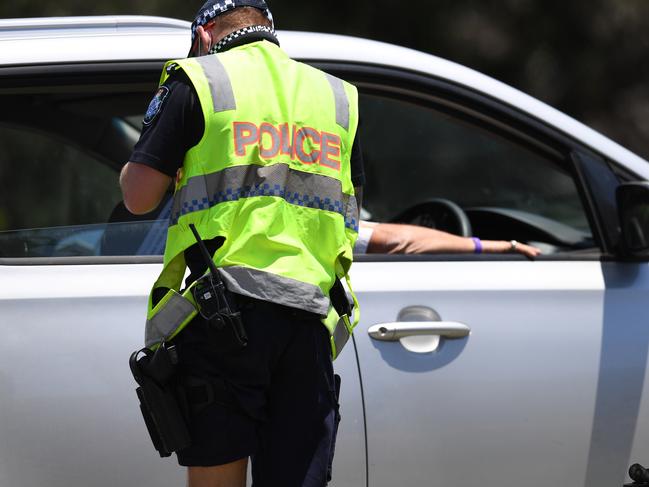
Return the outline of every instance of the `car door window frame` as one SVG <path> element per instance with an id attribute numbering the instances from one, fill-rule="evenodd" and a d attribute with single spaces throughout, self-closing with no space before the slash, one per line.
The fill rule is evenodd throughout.
<path id="1" fill-rule="evenodd" d="M 592 206 L 597 209 L 597 213 L 601 218 L 591 220 L 591 228 L 596 226 L 603 239 L 603 244 L 607 255 L 613 254 L 619 245 L 620 235 L 620 226 L 617 212 L 616 189 L 621 181 L 606 160 L 591 151 L 577 149 L 572 152 L 571 156 L 577 169 L 582 188 L 586 189 L 583 198 L 587 199 Z"/>

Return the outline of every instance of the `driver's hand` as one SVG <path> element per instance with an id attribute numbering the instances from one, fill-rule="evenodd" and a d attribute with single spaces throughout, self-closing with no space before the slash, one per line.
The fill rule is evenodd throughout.
<path id="1" fill-rule="evenodd" d="M 536 247 L 518 242 L 514 240 L 510 241 L 490 241 L 482 241 L 483 248 L 483 252 L 488 253 L 519 253 L 531 259 L 532 259 L 541 254 L 541 250 Z"/>

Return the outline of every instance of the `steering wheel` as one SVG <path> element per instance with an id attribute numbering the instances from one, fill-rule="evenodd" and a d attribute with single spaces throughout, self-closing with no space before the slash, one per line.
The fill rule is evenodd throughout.
<path id="1" fill-rule="evenodd" d="M 391 223 L 404 223 L 422 226 L 448 232 L 459 236 L 468 237 L 472 236 L 472 229 L 471 224 L 466 214 L 459 205 L 447 199 L 439 198 L 434 198 L 416 204 L 390 220 Z"/>

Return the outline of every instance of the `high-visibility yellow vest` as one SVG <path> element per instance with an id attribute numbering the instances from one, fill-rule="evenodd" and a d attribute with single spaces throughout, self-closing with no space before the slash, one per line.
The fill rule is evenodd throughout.
<path id="1" fill-rule="evenodd" d="M 176 186 L 164 257 L 164 268 L 154 287 L 170 288 L 164 307 L 181 297 L 178 293 L 185 270 L 184 250 L 196 243 L 188 225 L 193 222 L 204 240 L 222 236 L 225 241 L 212 257 L 229 289 L 237 293 L 321 314 L 332 338 L 332 346 L 336 356 L 336 340 L 352 331 L 350 319 L 340 320 L 330 306 L 329 292 L 336 278 L 348 278 L 359 220 L 350 171 L 350 157 L 358 123 L 358 93 L 352 85 L 307 65 L 291 60 L 278 46 L 266 41 L 259 41 L 217 54 L 168 62 L 163 71 L 162 84 L 173 69 L 183 69 L 196 90 L 204 116 L 205 130 L 200 142 L 186 153 L 181 177 Z M 185 317 L 170 330 L 159 316 L 160 303 L 153 309 L 150 297 L 147 346 L 171 337 L 192 319 Z"/>

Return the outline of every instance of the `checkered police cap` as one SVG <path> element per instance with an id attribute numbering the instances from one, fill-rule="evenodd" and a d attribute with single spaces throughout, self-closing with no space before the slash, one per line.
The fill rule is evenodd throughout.
<path id="1" fill-rule="evenodd" d="M 207 0 L 199 10 L 196 15 L 191 27 L 191 41 L 193 46 L 197 28 L 206 24 L 218 16 L 228 11 L 238 7 L 254 7 L 260 9 L 270 21 L 274 29 L 273 17 L 265 1 L 263 0 Z"/>

